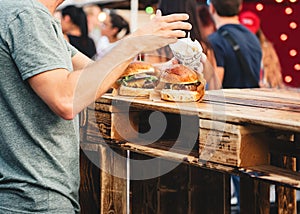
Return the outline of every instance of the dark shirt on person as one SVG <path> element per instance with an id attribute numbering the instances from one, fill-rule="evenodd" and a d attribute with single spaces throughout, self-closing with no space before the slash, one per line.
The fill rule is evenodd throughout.
<path id="1" fill-rule="evenodd" d="M 90 58 L 93 58 L 96 54 L 96 49 L 94 41 L 90 38 L 89 37 L 85 38 L 80 37 L 71 35 L 68 35 L 69 42 L 77 49 L 84 54 Z"/>
<path id="2" fill-rule="evenodd" d="M 216 57 L 217 67 L 224 67 L 224 78 L 222 84 L 223 88 L 250 88 L 257 87 L 259 80 L 260 71 L 261 65 L 261 60 L 262 56 L 261 47 L 259 41 L 256 36 L 243 26 L 238 24 L 226 24 L 219 29 L 208 37 L 208 39 L 214 51 Z M 236 54 L 233 49 L 229 43 L 218 31 L 226 29 L 230 33 L 239 45 L 242 53 L 250 68 L 254 74 L 255 78 L 257 81 L 257 85 L 254 85 L 253 82 L 246 73 L 246 71 L 242 70 Z"/>

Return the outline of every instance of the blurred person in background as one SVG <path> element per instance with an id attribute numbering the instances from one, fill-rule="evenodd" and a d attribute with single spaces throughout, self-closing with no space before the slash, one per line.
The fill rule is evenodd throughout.
<path id="1" fill-rule="evenodd" d="M 198 9 L 197 9 L 200 21 L 200 26 L 199 28 L 201 29 L 202 37 L 206 39 L 211 34 L 216 31 L 216 27 L 213 19 L 210 14 L 208 6 L 206 4 L 202 4 L 198 6 Z"/>
<path id="2" fill-rule="evenodd" d="M 105 19 L 101 25 L 101 35 L 102 35 L 97 44 L 97 57 L 95 58 L 99 59 L 101 58 L 115 46 L 117 41 L 121 39 L 130 33 L 130 28 L 129 24 L 123 17 L 112 10 L 110 10 L 107 14 Z"/>
<path id="3" fill-rule="evenodd" d="M 59 21 L 53 16 L 57 8 L 64 0 L 0 0 L 0 75 L 0 114 L 3 121 L 0 125 L 1 140 L 0 147 L 0 213 L 10 214 L 31 213 L 56 214 L 80 214 L 79 195 L 80 172 L 79 161 L 79 149 L 80 151 L 78 113 L 99 98 L 117 81 L 133 58 L 141 52 L 154 50 L 177 41 L 177 38 L 185 37 L 185 31 L 191 29 L 191 25 L 185 22 L 188 18 L 188 14 L 175 14 L 163 17 L 159 10 L 155 17 L 146 24 L 119 42 L 113 50 L 99 61 L 93 61 L 65 40 Z"/>
<path id="4" fill-rule="evenodd" d="M 280 61 L 276 51 L 273 45 L 267 38 L 263 32 L 261 27 L 261 23 L 260 19 L 256 13 L 249 11 L 244 11 L 239 15 L 239 19 L 242 24 L 247 27 L 250 31 L 256 35 L 260 42 L 262 50 L 262 59 L 260 79 L 260 87 L 282 88 L 286 88 L 283 81 L 282 76 L 281 70 L 282 72 Z"/>
<path id="5" fill-rule="evenodd" d="M 86 15 L 82 8 L 71 5 L 67 6 L 61 10 L 61 20 L 62 30 L 65 36 L 67 41 L 84 54 L 89 57 L 92 58 L 96 55 L 96 47 L 94 42 L 88 35 L 88 29 Z"/>
<path id="6" fill-rule="evenodd" d="M 207 89 L 220 89 L 221 87 L 220 81 L 218 79 L 215 72 L 216 67 L 216 62 L 213 50 L 208 42 L 202 35 L 203 35 L 199 17 L 197 9 L 198 9 L 198 3 L 194 0 L 160 0 L 158 4 L 158 9 L 160 9 L 164 15 L 175 13 L 179 13 L 183 12 L 189 14 L 189 19 L 188 21 L 192 24 L 193 28 L 189 32 L 190 37 L 193 41 L 196 40 L 202 45 L 203 51 L 207 57 L 207 63 L 204 63 L 204 67 L 203 72 L 204 77 L 207 82 Z M 173 54 L 169 46 L 160 49 L 153 53 L 147 53 L 145 56 L 145 61 L 155 62 L 153 63 L 165 62 L 173 58 Z"/>
<path id="7" fill-rule="evenodd" d="M 211 0 L 210 2 L 209 9 L 216 25 L 217 31 L 209 35 L 208 39 L 212 46 L 215 54 L 218 68 L 217 71 L 222 84 L 223 88 L 255 88 L 259 87 L 260 70 L 262 54 L 259 41 L 255 35 L 239 22 L 239 14 L 242 8 L 243 0 Z M 232 43 L 232 39 L 239 48 L 234 50 Z M 228 41 L 227 35 L 229 36 L 231 41 Z M 245 59 L 243 64 L 241 58 Z M 239 52 L 242 57 L 239 57 L 238 52 Z"/>
<path id="8" fill-rule="evenodd" d="M 217 71 L 222 84 L 223 88 L 255 88 L 259 87 L 260 69 L 261 65 L 262 53 L 259 41 L 255 35 L 239 22 L 239 14 L 242 8 L 243 0 L 210 0 L 209 10 L 216 24 L 217 31 L 209 35 L 208 38 L 214 50 L 218 67 Z M 239 176 L 231 176 L 235 190 L 234 195 L 237 199 L 237 204 L 238 210 L 240 203 L 240 180 Z M 238 56 L 237 50 L 238 52 L 243 56 Z M 243 57 L 244 62 L 242 62 L 241 57 Z"/>
<path id="9" fill-rule="evenodd" d="M 100 7 L 98 5 L 94 4 L 90 4 L 85 6 L 84 5 L 83 9 L 86 14 L 87 20 L 88 29 L 88 33 L 89 37 L 93 39 L 96 45 L 101 36 L 100 24 L 99 17 L 102 11 Z"/>

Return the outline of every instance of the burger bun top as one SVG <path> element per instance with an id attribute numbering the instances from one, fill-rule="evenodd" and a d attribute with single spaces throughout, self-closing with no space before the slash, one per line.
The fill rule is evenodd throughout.
<path id="1" fill-rule="evenodd" d="M 152 64 L 142 61 L 134 61 L 130 63 L 122 75 L 122 77 L 127 76 L 133 75 L 141 73 L 154 73 L 155 71 L 155 69 Z"/>
<path id="2" fill-rule="evenodd" d="M 181 64 L 175 64 L 168 68 L 164 71 L 163 72 L 160 78 L 160 81 L 165 83 L 180 84 L 186 84 L 195 83 L 199 81 L 199 80 L 198 76 L 196 72 L 192 70 L 188 67 Z"/>

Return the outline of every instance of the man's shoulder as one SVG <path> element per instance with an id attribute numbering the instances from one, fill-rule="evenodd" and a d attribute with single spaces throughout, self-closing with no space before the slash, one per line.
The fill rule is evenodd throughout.
<path id="1" fill-rule="evenodd" d="M 209 35 L 208 37 L 208 41 L 211 43 L 215 43 L 219 41 L 220 41 L 220 36 L 218 32 L 219 31 L 215 31 L 215 32 Z"/>
<path id="2" fill-rule="evenodd" d="M 233 37 L 235 38 L 236 42 L 240 44 L 240 45 L 249 43 L 254 46 L 260 47 L 260 44 L 258 39 L 255 34 L 254 34 L 250 31 L 244 26 L 240 24 L 227 24 L 218 29 L 219 32 L 226 31 Z"/>
<path id="3" fill-rule="evenodd" d="M 244 33 L 246 34 L 251 33 L 247 28 L 240 24 L 227 24 L 223 25 L 219 28 L 218 29 L 219 32 L 223 31 L 227 30 L 225 31 L 232 32 L 239 32 L 244 34 Z"/>
<path id="4" fill-rule="evenodd" d="M 0 3 L 0 9 L 3 13 L 1 14 L 9 13 L 7 12 L 12 12 L 17 13 L 15 12 L 20 12 L 27 9 L 27 8 L 31 8 L 35 6 L 33 5 L 40 5 L 37 2 L 29 0 L 21 0 L 23 1 L 15 0 L 1 0 Z"/>
<path id="5" fill-rule="evenodd" d="M 6 25 L 7 24 L 16 19 L 21 14 L 25 12 L 32 14 L 34 16 L 42 11 L 43 11 L 44 14 L 51 15 L 47 8 L 44 5 L 37 1 L 27 0 L 21 0 L 23 1 L 15 0 L 1 0 L 0 3 L 0 16 L 1 20 L 5 20 Z"/>

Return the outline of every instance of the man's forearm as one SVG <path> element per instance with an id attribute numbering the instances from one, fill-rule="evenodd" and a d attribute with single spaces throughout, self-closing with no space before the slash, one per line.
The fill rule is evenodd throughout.
<path id="1" fill-rule="evenodd" d="M 84 68 L 79 74 L 73 73 L 78 76 L 76 89 L 74 97 L 74 112 L 75 114 L 79 112 L 95 100 L 104 94 L 116 81 L 122 74 L 128 65 L 137 54 L 144 51 L 156 47 L 154 46 L 160 47 L 169 43 L 175 39 L 170 39 L 162 38 L 155 36 L 143 36 L 139 37 L 129 37 L 119 41 L 117 45 L 106 55 L 102 59 L 95 62 Z M 148 46 L 152 43 L 151 47 Z M 157 40 L 154 43 L 153 40 Z"/>

